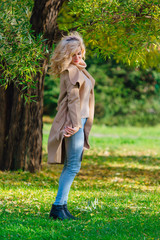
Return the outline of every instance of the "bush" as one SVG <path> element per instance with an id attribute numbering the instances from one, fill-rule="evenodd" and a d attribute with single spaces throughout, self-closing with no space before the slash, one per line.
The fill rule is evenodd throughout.
<path id="1" fill-rule="evenodd" d="M 104 124 L 109 126 L 118 125 L 135 125 L 139 126 L 150 125 L 155 125 L 159 123 L 160 115 L 160 93 L 159 95 L 160 87 L 160 73 L 153 70 L 132 69 L 123 65 L 117 64 L 114 60 L 106 61 L 94 57 L 86 60 L 87 65 L 87 69 L 90 73 L 96 80 L 95 87 L 95 123 Z M 53 79 L 53 77 L 47 75 L 45 79 L 44 104 L 44 113 L 53 116 L 56 114 L 56 108 L 58 99 L 59 91 L 59 79 Z"/>
<path id="2" fill-rule="evenodd" d="M 95 123 L 104 123 L 109 126 L 118 125 L 137 125 L 141 126 L 146 125 L 155 125 L 159 123 L 160 113 L 160 96 L 159 92 L 160 74 L 154 71 L 148 70 L 145 71 L 140 69 L 131 69 L 123 65 L 117 64 L 112 60 L 107 61 L 94 58 L 88 60 L 87 64 L 88 66 L 88 70 L 95 79 L 96 80 L 95 89 L 95 97 L 96 101 L 95 108 Z"/>

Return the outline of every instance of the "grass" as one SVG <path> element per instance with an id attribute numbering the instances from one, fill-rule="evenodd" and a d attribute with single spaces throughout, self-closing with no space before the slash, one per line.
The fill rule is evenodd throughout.
<path id="1" fill-rule="evenodd" d="M 17 171 L 13 172 L 0 172 L 0 239 L 30 239 L 37 240 L 46 239 L 63 240 L 67 239 L 77 240 L 82 239 L 127 240 L 141 240 L 160 239 L 160 200 L 159 195 L 160 189 L 159 185 L 160 149 L 160 126 L 147 128 L 117 127 L 94 126 L 90 137 L 91 149 L 85 152 L 81 170 L 74 180 L 70 193 L 68 205 L 70 212 L 79 218 L 79 220 L 74 221 L 54 221 L 48 218 L 49 211 L 55 198 L 58 186 L 58 179 L 62 169 L 63 165 L 47 165 L 46 145 L 51 124 L 44 124 L 43 151 L 43 160 L 42 171 L 32 174 L 28 172 Z"/>

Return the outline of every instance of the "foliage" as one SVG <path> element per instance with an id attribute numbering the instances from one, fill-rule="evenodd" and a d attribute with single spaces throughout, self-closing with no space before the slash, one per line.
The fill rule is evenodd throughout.
<path id="1" fill-rule="evenodd" d="M 21 1 L 15 0 L 11 1 L 7 0 L 3 0 L 0 7 L 1 11 L 0 20 L 0 36 L 1 40 L 0 49 L 0 54 L 1 60 L 0 65 L 2 74 L 0 81 L 0 85 L 6 87 L 12 82 L 16 85 L 19 90 L 23 93 L 27 92 L 27 89 L 36 87 L 36 82 L 34 79 L 34 75 L 40 72 L 40 59 L 44 58 L 42 46 L 42 36 L 37 36 L 36 40 L 33 36 L 30 23 L 29 22 L 33 5 L 33 1 Z"/>
<path id="2" fill-rule="evenodd" d="M 160 31 L 159 27 L 160 23 L 160 6 L 158 0 L 149 1 L 147 0 L 129 0 L 125 1 L 117 0 L 114 1 L 106 0 L 99 1 L 95 0 L 89 0 L 85 1 L 81 0 L 78 1 L 74 0 L 69 0 L 68 5 L 64 5 L 60 14 L 58 23 L 60 28 L 67 31 L 70 29 L 77 29 L 83 36 L 87 46 L 92 47 L 93 51 L 97 53 L 97 56 L 101 55 L 105 57 L 114 57 L 118 62 L 120 61 L 136 67 L 143 67 L 145 68 L 154 67 L 160 70 L 160 56 L 159 52 L 160 48 Z"/>
<path id="3" fill-rule="evenodd" d="M 104 153 L 109 142 L 109 137 L 107 137 L 108 141 L 103 148 L 103 153 L 97 148 L 94 153 L 90 152 L 84 155 L 80 172 L 76 177 L 72 185 L 68 203 L 68 209 L 80 220 L 72 221 L 52 221 L 48 216 L 58 188 L 58 181 L 63 165 L 48 166 L 46 163 L 46 155 L 44 155 L 43 168 L 41 172 L 32 174 L 28 172 L 17 171 L 13 172 L 0 172 L 0 230 L 0 238 L 4 240 L 15 239 L 13 240 L 44 239 L 62 240 L 69 239 L 75 240 L 84 239 L 111 240 L 158 239 L 160 235 L 159 210 L 159 177 L 159 163 L 160 159 L 148 153 L 148 146 L 144 140 L 146 136 L 158 137 L 159 127 L 155 127 L 148 131 L 148 128 L 140 128 L 137 134 L 137 128 L 131 128 L 125 129 L 126 138 L 129 139 L 129 135 L 135 133 L 137 137 L 141 131 L 141 149 L 142 156 L 137 155 L 131 156 L 129 150 L 126 154 L 119 156 L 111 155 L 107 157 Z M 95 133 L 111 134 L 115 130 L 114 134 L 118 134 L 120 139 L 124 137 L 124 131 L 120 128 L 111 128 L 94 126 Z M 118 144 L 116 145 L 123 152 L 124 145 Z M 136 150 L 136 141 L 132 146 L 132 151 Z M 97 139 L 101 140 L 103 138 L 94 137 L 94 143 Z M 44 132 L 48 129 L 45 125 Z M 159 147 L 157 143 L 157 151 L 159 151 Z M 115 147 L 112 142 L 111 148 Z M 144 156 L 147 152 L 148 156 Z M 46 143 L 43 147 L 46 148 Z"/>
<path id="4" fill-rule="evenodd" d="M 85 40 L 88 50 L 99 56 L 99 54 L 105 57 L 113 57 L 118 61 L 122 61 L 131 65 L 138 66 L 159 68 L 159 53 L 157 47 L 159 43 L 159 5 L 157 0 L 149 1 L 145 0 L 141 1 L 136 0 L 132 1 L 97 1 L 93 0 L 81 1 L 70 0 L 67 6 L 66 1 L 60 13 L 58 23 L 60 28 L 68 31 L 74 28 L 81 32 Z M 36 87 L 36 83 L 34 75 L 41 71 L 40 65 L 40 61 L 44 56 L 44 52 L 47 51 L 47 46 L 43 46 L 42 36 L 33 37 L 31 26 L 29 22 L 33 5 L 33 1 L 29 0 L 21 1 L 15 0 L 11 1 L 7 0 L 2 0 L 0 8 L 1 9 L 0 22 L 0 37 L 1 41 L 0 48 L 1 63 L 0 61 L 1 73 L 0 85 L 6 87 L 12 82 L 18 87 L 22 94 L 27 95 L 27 89 Z"/>

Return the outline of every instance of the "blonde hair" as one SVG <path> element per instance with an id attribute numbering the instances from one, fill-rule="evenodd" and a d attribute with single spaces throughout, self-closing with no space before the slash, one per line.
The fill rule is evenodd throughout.
<path id="1" fill-rule="evenodd" d="M 72 60 L 72 56 L 74 55 L 77 50 L 78 47 L 82 48 L 81 49 L 82 54 L 82 58 L 85 58 L 85 46 L 83 42 L 83 40 L 79 33 L 74 31 L 75 32 L 70 32 L 68 36 L 63 36 L 62 38 L 56 47 L 51 58 L 50 70 L 47 72 L 55 76 L 59 76 L 61 72 L 63 72 L 68 67 Z"/>

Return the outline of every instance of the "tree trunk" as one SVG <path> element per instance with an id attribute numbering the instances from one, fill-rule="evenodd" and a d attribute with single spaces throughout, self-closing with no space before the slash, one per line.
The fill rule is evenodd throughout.
<path id="1" fill-rule="evenodd" d="M 35 172 L 36 170 L 40 170 L 41 166 L 42 158 L 42 127 L 43 103 L 44 81 L 45 74 L 47 70 L 47 66 L 49 55 L 41 62 L 42 70 L 42 76 L 38 72 L 35 80 L 37 83 L 36 89 L 32 89 L 29 93 L 32 95 L 37 95 L 37 102 L 27 103 L 26 104 L 19 91 L 13 83 L 10 84 L 6 91 L 3 87 L 0 87 L 0 157 L 0 170 L 14 170 L 19 169 L 28 170 L 31 172 Z M 54 40 L 55 42 L 60 35 L 56 23 L 56 19 L 61 6 L 65 0 L 35 0 L 34 7 L 32 13 L 31 19 L 32 29 L 34 30 L 35 36 L 40 33 L 43 33 L 44 37 L 46 39 L 46 43 L 50 49 Z"/>

